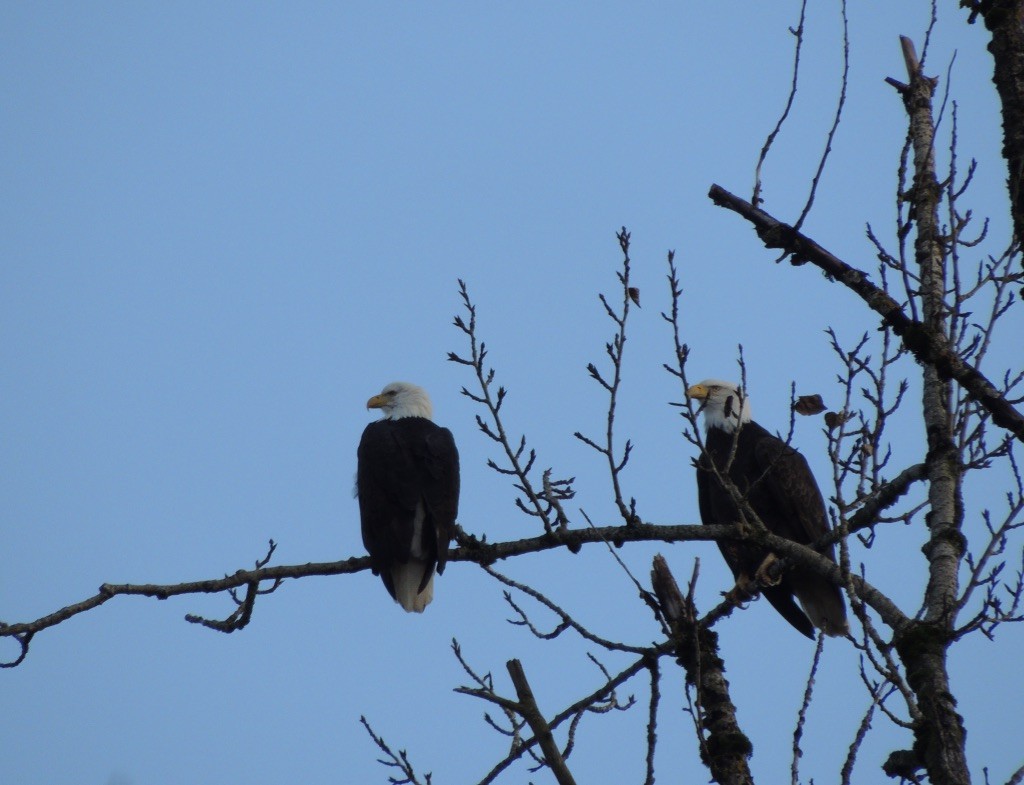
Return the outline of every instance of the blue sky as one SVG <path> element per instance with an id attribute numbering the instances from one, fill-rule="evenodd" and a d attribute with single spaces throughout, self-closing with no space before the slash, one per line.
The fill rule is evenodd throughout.
<path id="1" fill-rule="evenodd" d="M 433 394 L 436 419 L 453 429 L 463 458 L 462 525 L 495 541 L 537 533 L 514 509 L 512 489 L 483 465 L 495 450 L 474 428 L 474 407 L 457 392 L 473 379 L 444 356 L 466 348 L 450 320 L 459 309 L 456 278 L 467 280 L 500 381 L 509 387 L 508 427 L 528 435 L 543 464 L 578 477 L 578 505 L 600 522 L 615 522 L 603 464 L 571 435 L 602 428 L 604 400 L 585 372 L 612 333 L 596 295 L 614 290 L 619 226 L 633 231 L 634 278 L 644 301 L 631 326 L 619 426 L 638 446 L 625 483 L 648 521 L 696 523 L 689 447 L 679 435 L 678 387 L 660 366 L 670 359 L 664 253 L 676 249 L 693 377 L 736 377 L 736 346 L 743 343 L 755 416 L 769 429 L 785 429 L 790 383 L 836 401 L 838 367 L 822 330 L 832 324 L 845 341 L 875 327 L 860 304 L 807 268 L 776 267 L 746 224 L 706 199 L 711 182 L 748 196 L 756 156 L 786 97 L 797 4 L 438 3 L 12 4 L 0 6 L 0 255 L 0 501 L 5 545 L 0 558 L 0 619 L 25 622 L 92 594 L 101 582 L 173 582 L 217 576 L 250 565 L 276 539 L 276 563 L 324 561 L 363 553 L 351 488 L 366 399 L 395 378 L 418 382 Z M 225 598 L 120 599 L 38 636 L 24 665 L 0 675 L 8 709 L 0 719 L 0 749 L 10 781 L 19 785 L 386 781 L 359 715 L 440 782 L 476 782 L 502 755 L 502 741 L 481 723 L 482 704 L 451 692 L 464 678 L 447 646 L 458 637 L 471 664 L 504 680 L 504 661 L 519 656 L 549 714 L 593 689 L 598 675 L 577 642 L 537 643 L 506 623 L 501 588 L 474 566 L 454 564 L 438 583 L 436 601 L 422 618 L 403 615 L 370 574 L 294 581 L 258 603 L 251 627 L 229 637 L 185 624 L 185 613 L 228 614 Z M 807 232 L 853 264 L 874 269 L 864 223 L 891 237 L 895 172 L 905 127 L 902 105 L 883 77 L 904 75 L 897 35 L 923 36 L 929 9 L 911 3 L 850 8 L 852 73 L 846 115 Z M 793 717 L 812 650 L 760 602 L 722 626 L 723 651 L 762 782 L 786 776 Z M 798 105 L 764 171 L 766 209 L 791 220 L 801 208 L 835 104 L 841 53 L 837 7 L 812 8 Z M 975 773 L 988 765 L 997 781 L 1018 766 L 1021 630 L 1004 630 L 994 645 L 980 639 L 958 648 L 951 664 Z M 991 215 L 994 236 L 1007 236 L 999 119 L 983 32 L 944 7 L 928 63 L 942 78 L 954 50 L 962 155 L 979 157 L 975 212 Z M 600 634 L 644 645 L 659 634 L 625 575 L 600 548 L 524 558 L 499 567 L 544 591 Z M 832 780 L 865 703 L 852 652 L 837 644 L 828 651 L 806 737 L 805 775 Z M 585 719 L 571 766 L 581 781 L 641 780 L 644 710 Z M 876 582 L 913 609 L 919 597 L 921 531 L 891 531 L 891 550 L 860 553 Z M 675 676 L 662 708 L 661 777 L 704 777 Z M 700 555 L 704 608 L 730 583 L 712 544 L 661 547 L 681 579 Z M 859 781 L 877 781 L 880 760 L 905 738 L 884 730 L 865 749 Z M 800 421 L 795 439 L 825 479 L 824 441 L 818 423 Z M 1019 362 L 1020 314 L 996 343 L 994 363 Z M 898 465 L 918 460 L 913 417 L 895 443 Z M 622 550 L 634 574 L 646 577 L 654 547 Z M 999 495 L 980 484 L 969 500 Z"/>

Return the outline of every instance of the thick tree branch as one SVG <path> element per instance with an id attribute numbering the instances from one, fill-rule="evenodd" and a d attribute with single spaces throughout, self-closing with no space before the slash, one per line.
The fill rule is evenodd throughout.
<path id="1" fill-rule="evenodd" d="M 708 195 L 715 204 L 734 211 L 752 224 L 766 248 L 783 250 L 794 266 L 810 262 L 827 274 L 830 279 L 841 283 L 855 293 L 890 326 L 919 361 L 935 367 L 942 378 L 956 381 L 970 397 L 990 413 L 994 423 L 1009 431 L 1024 444 L 1024 417 L 977 368 L 964 361 L 943 336 L 933 334 L 920 322 L 910 319 L 891 296 L 870 282 L 868 274 L 844 262 L 809 237 L 717 185 L 712 185 Z"/>
<path id="2" fill-rule="evenodd" d="M 0 637 L 14 638 L 21 648 L 20 656 L 4 664 L 11 666 L 20 664 L 27 654 L 29 644 L 35 634 L 95 608 L 120 595 L 153 597 L 161 600 L 184 595 L 221 593 L 268 582 L 279 583 L 283 580 L 354 573 L 369 569 L 369 557 L 352 557 L 341 561 L 272 566 L 237 571 L 221 578 L 168 584 L 103 583 L 97 594 L 30 622 L 7 624 L 0 621 Z M 669 542 L 702 541 L 735 536 L 734 527 L 724 526 L 639 524 L 627 526 L 554 530 L 541 536 L 506 542 L 488 543 L 468 535 L 461 536 L 461 547 L 449 550 L 449 561 L 468 561 L 485 564 L 516 556 L 564 547 L 577 553 L 582 545 L 647 541 Z M 204 625 L 227 632 L 239 628 L 238 617 L 247 619 L 258 592 L 247 594 L 248 605 L 225 621 Z M 198 617 L 191 617 L 192 621 L 202 623 Z"/>
<path id="3" fill-rule="evenodd" d="M 926 465 L 922 463 L 910 466 L 888 482 L 876 488 L 849 520 L 848 531 L 852 533 L 875 525 L 881 513 L 897 502 L 909 489 L 913 483 L 922 480 L 926 477 Z"/>
<path id="4" fill-rule="evenodd" d="M 661 554 L 654 556 L 652 568 L 652 587 L 657 596 L 663 617 L 669 625 L 677 659 L 686 671 L 687 679 L 696 689 L 699 717 L 697 721 L 701 744 L 701 759 L 710 770 L 713 781 L 722 785 L 752 785 L 753 781 L 748 762 L 753 749 L 751 742 L 738 725 L 735 706 L 730 697 L 728 680 L 724 676 L 725 666 L 718 654 L 717 633 L 699 624 L 692 597 L 684 597 Z"/>
<path id="5" fill-rule="evenodd" d="M 922 413 L 928 441 L 927 466 L 930 541 L 926 549 L 930 567 L 930 576 L 926 596 L 926 620 L 940 621 L 951 629 L 958 591 L 958 568 L 965 549 L 961 526 L 963 516 L 958 455 L 953 439 L 950 409 L 952 393 L 948 383 L 933 366 L 925 365 L 924 374 Z M 901 93 L 909 118 L 909 136 L 912 142 L 914 174 L 910 198 L 916 228 L 915 258 L 920 270 L 920 295 L 924 325 L 929 335 L 948 336 L 950 328 L 946 300 L 946 254 L 940 234 L 938 209 L 942 194 L 935 170 L 934 125 L 932 114 L 932 97 L 936 81 L 922 74 L 913 44 L 907 37 L 900 38 L 910 84 Z"/>
<path id="6" fill-rule="evenodd" d="M 536 537 L 493 543 L 463 533 L 459 538 L 460 546 L 449 551 L 448 562 L 466 561 L 486 565 L 508 558 L 562 548 L 576 554 L 586 544 L 621 545 L 627 542 L 684 542 L 750 538 L 788 558 L 818 571 L 837 582 L 842 580 L 836 565 L 812 549 L 764 532 L 751 533 L 734 526 L 693 524 L 663 525 L 641 523 L 630 525 L 556 530 Z M 14 638 L 22 648 L 20 655 L 6 666 L 21 664 L 27 654 L 28 646 L 35 634 L 99 606 L 118 595 L 154 597 L 163 600 L 173 597 L 196 594 L 215 594 L 266 583 L 317 576 L 323 577 L 360 572 L 370 568 L 369 557 L 352 557 L 341 561 L 272 566 L 239 571 L 221 578 L 169 584 L 104 583 L 96 595 L 29 622 L 7 624 L 0 621 L 0 637 Z M 890 626 L 897 627 L 906 618 L 883 594 L 859 579 L 854 578 L 857 589 Z M 225 622 L 204 625 L 224 631 L 239 629 L 240 625 Z M 265 590 L 246 595 L 252 601 Z M 252 612 L 251 601 L 247 610 L 241 611 L 248 616 Z M 201 623 L 198 617 L 191 617 L 192 621 Z"/>
<path id="7" fill-rule="evenodd" d="M 809 547 L 771 533 L 759 533 L 749 538 L 761 546 L 792 562 L 826 577 L 840 586 L 845 586 L 845 577 L 840 566 L 831 560 Z M 877 613 L 890 628 L 896 630 L 905 626 L 911 620 L 887 596 L 862 578 L 851 574 L 850 579 L 858 596 Z"/>
<path id="8" fill-rule="evenodd" d="M 517 709 L 532 729 L 544 756 L 545 761 L 560 785 L 575 785 L 575 780 L 568 768 L 548 725 L 536 702 L 531 688 L 526 678 L 521 662 L 515 658 L 507 662 L 507 667 L 519 700 Z"/>

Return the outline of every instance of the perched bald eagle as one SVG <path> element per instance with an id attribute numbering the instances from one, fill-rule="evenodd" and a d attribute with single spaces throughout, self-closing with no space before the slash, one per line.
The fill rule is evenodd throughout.
<path id="1" fill-rule="evenodd" d="M 700 401 L 706 432 L 704 450 L 696 463 L 699 507 L 703 524 L 732 524 L 741 520 L 738 507 L 716 475 L 713 466 L 732 481 L 770 532 L 808 546 L 828 533 L 829 528 L 824 501 L 807 462 L 801 454 L 751 419 L 749 399 L 736 384 L 710 379 L 688 388 L 687 397 Z M 813 638 L 815 626 L 830 635 L 842 635 L 848 631 L 845 603 L 839 588 L 823 577 L 797 566 L 785 572 L 776 584 L 763 586 L 763 595 L 791 625 L 808 637 Z M 774 555 L 756 547 L 735 541 L 722 540 L 717 544 L 741 588 L 754 578 L 767 583 L 764 569 Z M 820 551 L 834 562 L 834 548 L 830 546 Z M 735 439 L 735 453 L 732 463 L 728 463 Z"/>
<path id="2" fill-rule="evenodd" d="M 385 417 L 365 427 L 359 446 L 356 488 L 360 509 L 362 538 L 371 558 L 372 571 L 380 576 L 391 596 L 408 612 L 422 612 L 433 597 L 434 572 L 443 573 L 448 545 L 453 536 L 458 507 L 460 481 L 458 452 L 451 431 L 432 422 L 432 406 L 426 391 L 416 385 L 394 381 L 369 400 L 366 407 L 381 409 Z"/>

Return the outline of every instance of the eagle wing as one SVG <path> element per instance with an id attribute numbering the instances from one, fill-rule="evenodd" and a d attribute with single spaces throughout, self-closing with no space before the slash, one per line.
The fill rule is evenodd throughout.
<path id="1" fill-rule="evenodd" d="M 775 533 L 802 544 L 811 545 L 829 533 L 827 513 L 823 497 L 805 457 L 775 436 L 770 435 L 759 440 L 755 450 L 758 462 L 764 473 L 762 493 L 770 495 L 772 516 L 763 516 L 766 526 Z M 824 577 L 812 571 L 795 567 L 784 578 L 777 590 L 784 587 L 796 596 L 813 625 L 832 635 L 841 635 L 848 631 L 845 604 L 839 587 Z M 830 560 L 835 561 L 834 545 L 817 549 Z M 765 594 L 790 622 L 800 628 L 774 601 L 766 589 Z M 813 636 L 813 629 L 804 633 Z"/>
<path id="2" fill-rule="evenodd" d="M 758 483 L 761 487 L 755 489 L 755 493 L 769 495 L 775 515 L 764 523 L 775 533 L 802 544 L 811 544 L 827 534 L 829 530 L 824 501 L 816 481 L 804 456 L 777 437 L 766 432 L 765 436 L 759 439 L 755 447 L 756 462 L 764 476 Z"/>
<path id="3" fill-rule="evenodd" d="M 371 558 L 374 573 L 382 574 L 387 585 L 389 578 L 387 568 L 394 562 L 403 563 L 409 561 L 413 532 L 413 522 L 419 495 L 412 457 L 399 432 L 387 420 L 371 423 L 365 428 L 358 449 L 357 490 L 360 510 L 362 538 Z"/>
<path id="4" fill-rule="evenodd" d="M 706 524 L 734 524 L 741 519 L 736 505 L 715 474 L 706 449 L 695 463 L 697 476 L 698 503 L 702 521 Z M 813 639 L 814 635 L 812 624 L 796 602 L 786 575 L 779 585 L 763 587 L 762 594 L 783 618 L 804 635 Z M 766 552 L 737 541 L 718 540 L 718 547 L 737 581 L 751 579 L 766 556 Z M 756 466 L 744 467 L 742 458 L 733 464 L 731 473 L 741 492 L 745 490 L 750 494 L 748 499 L 761 518 L 769 518 L 763 523 L 774 530 L 775 516 L 767 515 L 763 502 L 765 495 L 759 486 L 766 482 L 770 482 L 770 478 L 757 471 Z M 719 435 L 707 447 L 715 452 L 722 464 L 731 447 L 731 435 Z M 748 425 L 744 429 L 747 436 L 755 436 L 755 428 Z"/>
<path id="5" fill-rule="evenodd" d="M 422 466 L 422 493 L 429 521 L 433 523 L 433 533 L 436 539 L 437 573 L 442 574 L 446 565 L 448 544 L 455 535 L 455 521 L 457 517 L 460 488 L 460 477 L 459 454 L 452 434 L 447 428 L 439 427 L 426 436 Z"/>

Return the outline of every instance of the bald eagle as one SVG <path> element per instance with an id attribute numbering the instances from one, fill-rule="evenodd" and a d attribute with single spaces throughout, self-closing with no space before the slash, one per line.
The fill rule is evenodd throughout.
<path id="1" fill-rule="evenodd" d="M 704 524 L 732 524 L 742 520 L 737 505 L 716 475 L 714 466 L 720 474 L 728 476 L 770 532 L 808 546 L 829 532 L 824 501 L 807 462 L 801 454 L 751 419 L 749 399 L 736 384 L 710 379 L 688 388 L 687 397 L 700 401 L 706 432 L 704 450 L 696 463 L 700 514 Z M 742 589 L 755 577 L 764 585 L 763 595 L 790 624 L 807 637 L 813 638 L 815 626 L 831 636 L 848 633 L 845 603 L 839 588 L 822 576 L 795 565 L 771 586 L 765 570 L 775 556 L 753 545 L 721 539 L 718 546 Z M 830 546 L 819 551 L 834 561 L 834 548 Z M 735 454 L 728 464 L 735 441 Z"/>
<path id="2" fill-rule="evenodd" d="M 454 534 L 458 505 L 460 480 L 458 452 L 451 431 L 432 422 L 432 406 L 426 391 L 416 385 L 395 381 L 367 401 L 367 408 L 381 409 L 385 417 L 365 427 L 357 452 L 358 462 L 356 484 L 363 542 L 369 553 L 373 573 L 379 575 L 392 598 L 408 612 L 422 612 L 433 597 L 434 572 L 442 573 L 446 563 L 448 545 Z"/>

